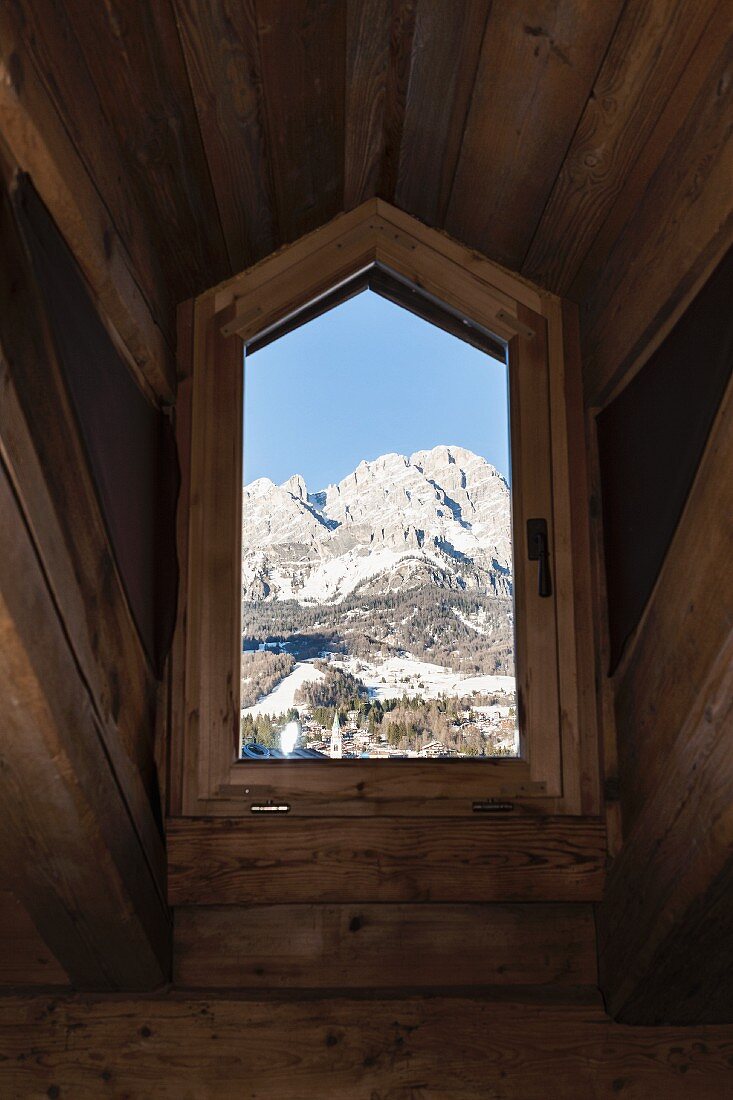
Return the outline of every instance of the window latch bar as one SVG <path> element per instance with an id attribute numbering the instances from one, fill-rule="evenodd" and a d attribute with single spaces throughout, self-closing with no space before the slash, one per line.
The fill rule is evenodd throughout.
<path id="1" fill-rule="evenodd" d="M 528 555 L 529 561 L 538 561 L 538 595 L 543 598 L 551 597 L 552 589 L 549 565 L 549 550 L 547 521 L 543 518 L 527 519 L 527 535 Z"/>

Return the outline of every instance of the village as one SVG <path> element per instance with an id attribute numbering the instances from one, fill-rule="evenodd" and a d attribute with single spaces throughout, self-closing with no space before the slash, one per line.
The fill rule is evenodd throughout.
<path id="1" fill-rule="evenodd" d="M 517 756 L 519 748 L 515 699 L 513 695 L 501 693 L 489 704 L 471 703 L 464 698 L 439 739 L 426 730 L 417 730 L 389 720 L 389 713 L 378 726 L 362 709 L 337 710 L 301 704 L 291 708 L 287 714 L 258 721 L 242 722 L 242 758 L 280 757 L 346 759 L 444 759 L 466 757 L 498 757 Z"/>

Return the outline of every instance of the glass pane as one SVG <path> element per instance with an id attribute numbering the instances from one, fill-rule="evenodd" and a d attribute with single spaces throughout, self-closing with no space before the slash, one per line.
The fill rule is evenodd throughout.
<path id="1" fill-rule="evenodd" d="M 301 758 L 435 759 L 516 755 L 518 744 L 515 694 L 508 385 L 506 365 L 371 292 L 365 292 L 267 346 L 245 361 L 241 707 L 242 755 L 254 759 L 288 754 Z"/>

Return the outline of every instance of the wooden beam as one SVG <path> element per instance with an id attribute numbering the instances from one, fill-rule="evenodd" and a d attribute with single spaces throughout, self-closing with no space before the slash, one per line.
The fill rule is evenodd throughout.
<path id="1" fill-rule="evenodd" d="M 386 989 L 468 988 L 510 985 L 596 986 L 595 928 L 591 906 L 558 904 L 468 905 L 417 903 L 413 904 L 229 906 L 223 907 L 181 907 L 175 912 L 174 983 L 180 988 L 233 989 Z"/>
<path id="2" fill-rule="evenodd" d="M 128 250 L 127 235 L 120 230 L 77 150 L 16 25 L 16 7 L 3 4 L 0 14 L 0 121 L 4 148 L 15 165 L 32 176 L 35 186 L 81 266 L 111 334 L 145 390 L 160 399 L 171 400 L 175 392 L 175 377 L 172 358 L 166 339 L 166 326 L 173 321 L 164 298 L 165 280 L 161 277 L 148 243 L 144 260 L 139 252 L 133 261 Z M 136 240 L 148 241 L 144 228 L 138 227 L 138 215 L 133 202 L 123 211 L 127 224 L 136 226 Z"/>
<path id="3" fill-rule="evenodd" d="M 549 5 L 539 0 L 526 0 L 521 4 L 493 4 L 486 27 L 480 61 L 444 226 L 455 238 L 518 271 L 595 80 L 623 4 L 620 0 L 612 0 L 600 5 L 590 0 L 565 0 Z"/>
<path id="4" fill-rule="evenodd" d="M 321 997 L 297 1001 L 184 999 L 81 1001 L 34 999 L 3 998 L 0 1003 L 0 1087 L 6 1096 L 41 1096 L 93 1100 L 106 1094 L 168 1100 L 207 1095 L 227 1100 L 256 1096 L 260 1100 L 339 1100 L 365 1098 L 467 1100 L 580 1100 L 615 1100 L 620 1096 L 635 1100 L 729 1100 L 733 1034 L 732 1027 L 630 1028 L 610 1022 L 597 1003 L 561 1004 L 483 998 L 407 997 L 392 1000 Z"/>
<path id="5" fill-rule="evenodd" d="M 605 859 L 605 832 L 602 823 L 594 819 L 530 817 L 487 820 L 440 818 L 413 820 L 401 818 L 273 819 L 267 814 L 267 820 L 185 818 L 168 820 L 169 894 L 170 904 L 263 904 L 307 902 L 524 901 L 596 901 L 602 896 Z"/>
<path id="6" fill-rule="evenodd" d="M 650 141 L 638 159 L 618 200 L 570 291 L 570 296 L 582 303 L 581 322 L 586 405 L 602 407 L 633 377 L 669 332 L 733 241 L 733 190 L 730 185 L 733 168 L 733 135 L 729 123 L 733 102 L 733 45 L 729 5 L 722 3 L 715 13 L 670 98 Z"/>
<path id="7" fill-rule="evenodd" d="M 729 976 L 733 960 L 733 754 L 733 578 L 727 566 L 733 551 L 733 380 L 715 422 L 694 484 L 651 599 L 615 686 L 625 844 L 610 873 L 607 895 L 599 911 L 599 939 L 603 986 L 611 1012 L 630 1022 L 651 1023 L 662 1020 L 689 1023 L 713 1019 L 733 1021 Z"/>
<path id="8" fill-rule="evenodd" d="M 156 881 L 106 752 L 102 720 L 77 665 L 4 463 L 0 472 L 0 651 L 0 695 L 4 716 L 0 729 L 0 794 L 4 808 L 0 825 L 0 854 L 5 878 L 30 914 L 44 940 L 79 989 L 151 989 L 166 981 L 169 955 L 169 924 Z"/>
<path id="9" fill-rule="evenodd" d="M 522 266 L 523 273 L 557 294 L 567 295 L 584 258 L 592 248 L 597 235 L 628 179 L 680 79 L 719 0 L 653 0 L 649 3 L 625 5 L 606 56 L 552 190 L 540 222 Z"/>

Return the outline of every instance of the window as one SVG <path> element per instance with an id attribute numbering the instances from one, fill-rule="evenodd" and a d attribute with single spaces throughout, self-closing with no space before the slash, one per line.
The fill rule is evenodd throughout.
<path id="1" fill-rule="evenodd" d="M 245 357 L 244 482 L 242 513 L 242 754 L 244 758 L 431 760 L 518 755 L 514 654 L 508 378 L 505 357 L 495 358 L 368 290 Z"/>
<path id="2" fill-rule="evenodd" d="M 581 807 L 580 721 L 593 719 L 587 699 L 594 675 L 578 648 L 578 593 L 588 606 L 587 538 L 571 505 L 585 486 L 582 410 L 570 406 L 560 303 L 377 200 L 340 218 L 196 300 L 193 309 L 192 362 L 183 391 L 178 431 L 184 479 L 179 526 L 185 590 L 174 649 L 171 802 L 174 812 L 228 815 L 263 807 L 287 807 L 293 813 L 357 814 L 426 812 L 469 813 L 476 807 L 530 800 L 536 808 L 571 812 Z M 249 672 L 241 672 L 243 627 L 239 594 L 245 579 L 245 661 L 273 680 L 300 665 L 343 681 L 347 672 L 367 688 L 364 703 L 378 699 L 388 671 L 378 649 L 388 635 L 345 654 L 323 636 L 343 634 L 342 614 L 364 611 L 363 600 L 344 605 L 275 600 L 275 587 L 302 590 L 313 583 L 314 570 L 274 567 L 255 531 L 275 513 L 267 508 L 258 517 L 256 498 L 268 482 L 248 490 L 244 520 L 250 542 L 242 575 L 242 437 L 243 355 L 255 358 L 293 331 L 368 288 L 489 354 L 492 367 L 507 362 L 510 414 L 516 703 L 481 701 L 477 706 L 517 711 L 520 734 L 514 755 L 410 754 L 410 741 L 393 732 L 394 760 L 356 751 L 356 734 L 369 735 L 369 713 L 359 713 L 359 687 L 340 719 L 351 724 L 348 753 L 341 729 L 341 758 L 331 759 L 331 735 L 311 739 L 328 753 L 322 758 L 240 758 L 242 710 L 258 703 L 247 696 Z M 353 501 L 318 495 L 326 486 L 293 480 L 284 490 L 300 517 L 309 516 L 326 546 L 350 509 L 365 502 L 359 493 Z M 434 475 L 445 454 L 417 456 L 411 449 L 405 469 L 421 485 L 434 480 L 450 512 L 449 494 Z M 482 626 L 488 611 L 459 597 L 449 609 L 450 619 L 467 630 Z M 407 667 L 409 647 L 400 636 L 405 694 L 414 694 L 425 669 Z M 476 722 L 479 713 L 467 705 L 455 724 Z M 414 523 L 407 537 L 418 546 L 426 531 Z M 496 584 L 509 561 L 496 554 Z M 416 553 L 406 568 L 419 568 L 425 557 Z M 257 658 L 269 650 L 284 661 Z M 284 609 L 301 617 L 286 624 Z M 441 661 L 420 663 L 449 667 L 441 650 Z"/>

